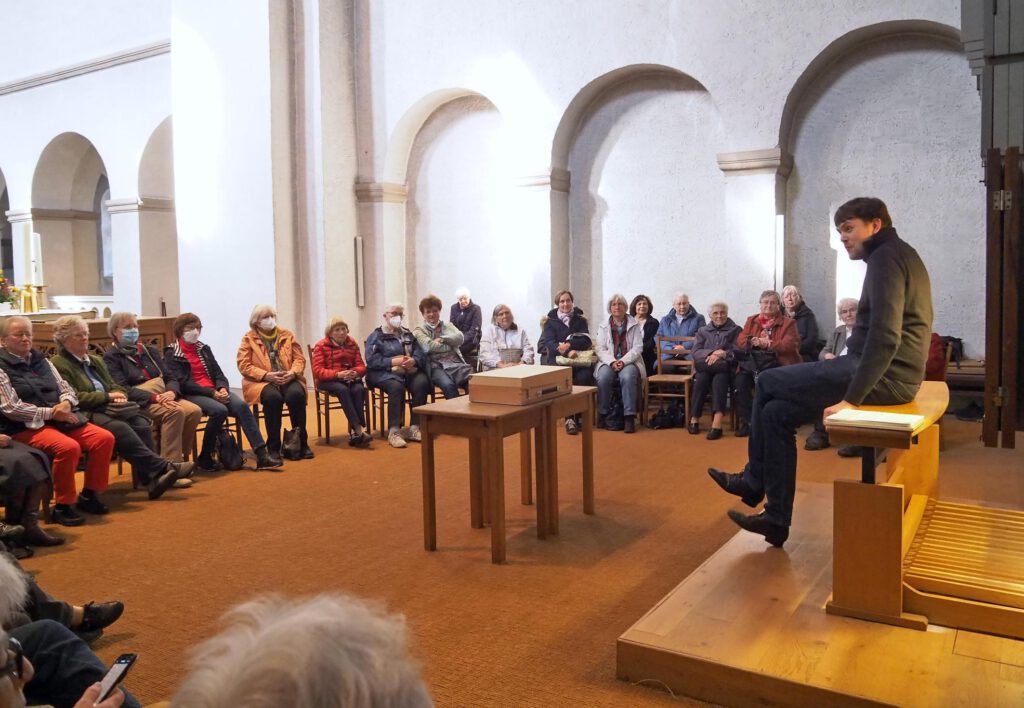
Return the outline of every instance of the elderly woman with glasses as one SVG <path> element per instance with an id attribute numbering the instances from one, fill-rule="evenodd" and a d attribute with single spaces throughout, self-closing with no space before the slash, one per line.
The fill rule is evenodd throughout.
<path id="1" fill-rule="evenodd" d="M 404 305 L 395 303 L 388 306 L 382 316 L 382 323 L 370 334 L 365 343 L 367 382 L 370 387 L 380 389 L 387 397 L 388 443 L 395 448 L 405 448 L 407 441 L 420 442 L 421 434 L 418 426 L 419 416 L 414 411 L 410 415 L 410 426 L 404 430 L 406 392 L 410 394 L 412 408 L 425 404 L 432 389 L 432 384 L 426 373 L 428 368 L 427 356 L 417 343 L 414 333 L 403 326 Z"/>
<path id="2" fill-rule="evenodd" d="M 460 287 L 455 292 L 456 302 L 450 307 L 450 323 L 463 333 L 463 341 L 459 348 L 467 362 L 474 366 L 481 345 L 482 329 L 482 314 L 480 306 L 472 301 L 470 291 L 464 287 Z"/>
<path id="3" fill-rule="evenodd" d="M 643 349 L 643 328 L 627 311 L 627 302 L 622 294 L 615 294 L 609 299 L 607 307 L 610 317 L 599 325 L 595 348 L 598 361 L 595 372 L 598 389 L 598 399 L 597 428 L 605 427 L 616 388 L 620 391 L 623 407 L 623 429 L 625 433 L 634 433 L 639 399 L 646 373 L 642 357 Z"/>
<path id="4" fill-rule="evenodd" d="M 50 360 L 64 380 L 75 390 L 79 403 L 79 408 L 91 422 L 114 434 L 116 451 L 132 464 L 133 471 L 148 488 L 150 499 L 157 499 L 180 478 L 189 477 L 194 463 L 168 460 L 155 453 L 150 419 L 141 413 L 141 408 L 131 402 L 127 390 L 115 383 L 103 360 L 90 352 L 88 324 L 76 314 L 59 318 L 53 324 L 53 338 L 57 345 L 57 352 Z M 95 496 L 85 496 L 84 491 L 75 506 L 80 510 L 99 515 L 108 513 L 109 509 Z"/>
<path id="5" fill-rule="evenodd" d="M 108 324 L 108 332 L 114 342 L 102 357 L 115 383 L 125 389 L 130 400 L 138 403 L 153 420 L 159 432 L 159 456 L 174 462 L 184 461 L 183 453 L 189 449 L 202 415 L 201 408 L 182 398 L 180 382 L 165 368 L 162 355 L 155 346 L 141 342 L 138 319 L 134 313 L 118 312 L 111 315 Z M 177 486 L 185 486 L 188 479 L 178 480 Z"/>
<path id="6" fill-rule="evenodd" d="M 794 285 L 786 285 L 782 292 L 782 302 L 787 316 L 795 320 L 800 340 L 800 355 L 804 362 L 814 361 L 818 359 L 819 345 L 819 332 L 814 314 L 804 301 L 798 288 Z"/>
<path id="7" fill-rule="evenodd" d="M 728 305 L 723 302 L 714 302 L 709 311 L 710 322 L 698 330 L 694 340 L 693 357 L 695 367 L 688 432 L 696 436 L 700 431 L 699 423 L 705 397 L 710 390 L 712 405 L 712 424 L 707 436 L 708 441 L 722 438 L 722 419 L 726 407 L 729 388 L 731 384 L 734 365 L 730 363 L 729 354 L 735 350 L 740 328 L 728 315 Z"/>
<path id="8" fill-rule="evenodd" d="M 526 364 L 533 364 L 535 359 L 535 351 L 525 331 L 516 324 L 510 308 L 504 304 L 499 304 L 493 310 L 491 322 L 485 329 L 480 344 L 479 358 L 483 371 Z"/>
<path id="9" fill-rule="evenodd" d="M 773 290 L 764 290 L 759 299 L 759 312 L 747 318 L 746 322 L 736 341 L 737 350 L 736 355 L 740 365 L 735 377 L 737 411 L 739 420 L 736 432 L 736 437 L 747 437 L 750 432 L 750 418 L 757 375 L 768 368 L 800 363 L 801 359 L 799 350 L 800 342 L 795 320 L 785 316 L 782 310 L 780 294 Z"/>
<path id="10" fill-rule="evenodd" d="M 358 345 L 350 335 L 348 324 L 339 317 L 332 317 L 325 328 L 325 336 L 313 348 L 311 366 L 317 389 L 337 397 L 346 416 L 349 426 L 349 446 L 369 449 L 372 439 L 365 429 L 366 425 L 364 407 L 366 393 L 363 380 L 367 370 Z"/>
<path id="11" fill-rule="evenodd" d="M 280 456 L 282 447 L 281 430 L 283 407 L 287 404 L 292 427 L 299 430 L 300 450 L 291 456 L 293 460 L 314 458 L 314 452 L 309 448 L 306 427 L 306 400 L 305 359 L 301 347 L 290 330 L 278 326 L 275 309 L 269 305 L 262 304 L 254 306 L 249 319 L 249 330 L 243 336 L 236 355 L 237 367 L 243 378 L 242 387 L 243 396 L 247 405 L 260 404 L 263 408 L 268 450 L 272 456 Z"/>
<path id="12" fill-rule="evenodd" d="M 273 469 L 283 466 L 281 458 L 270 454 L 260 430 L 259 425 L 250 408 L 242 398 L 230 391 L 228 381 L 209 346 L 199 340 L 203 324 L 196 314 L 187 312 L 178 316 L 173 323 L 174 342 L 164 349 L 164 362 L 167 370 L 179 380 L 185 399 L 197 405 L 207 417 L 207 421 L 200 452 L 196 461 L 198 470 L 215 471 L 223 468 L 213 457 L 218 437 L 229 414 L 236 418 L 255 453 L 257 469 Z"/>

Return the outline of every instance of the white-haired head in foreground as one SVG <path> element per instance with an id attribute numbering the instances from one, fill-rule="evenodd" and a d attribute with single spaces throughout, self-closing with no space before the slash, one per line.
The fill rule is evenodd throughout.
<path id="1" fill-rule="evenodd" d="M 27 583 L 25 575 L 15 562 L 5 554 L 0 554 L 0 624 L 6 623 L 12 615 L 23 607 L 27 596 Z"/>
<path id="2" fill-rule="evenodd" d="M 250 708 L 414 708 L 433 705 L 419 674 L 418 665 L 407 655 L 407 634 L 403 616 L 386 614 L 382 608 L 344 595 L 326 595 L 295 601 L 272 595 L 247 602 L 233 608 L 224 616 L 225 630 L 194 649 L 190 661 L 190 672 L 171 702 L 175 708 L 225 708 L 239 706 Z"/>

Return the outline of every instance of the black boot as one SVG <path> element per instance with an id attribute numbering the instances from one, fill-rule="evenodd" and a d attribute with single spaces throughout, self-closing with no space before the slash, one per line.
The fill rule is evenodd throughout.
<path id="1" fill-rule="evenodd" d="M 44 495 L 48 490 L 46 483 L 38 483 L 27 488 L 23 498 L 23 504 L 19 510 L 21 523 L 26 530 L 22 541 L 27 545 L 32 546 L 47 547 L 60 545 L 66 542 L 64 538 L 47 533 L 39 524 L 40 507 Z"/>
<path id="2" fill-rule="evenodd" d="M 255 449 L 256 459 L 256 470 L 275 469 L 282 467 L 283 461 L 278 457 L 271 454 L 265 444 Z"/>

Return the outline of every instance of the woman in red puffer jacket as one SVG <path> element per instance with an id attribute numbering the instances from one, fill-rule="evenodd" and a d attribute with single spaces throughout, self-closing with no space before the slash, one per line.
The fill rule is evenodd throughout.
<path id="1" fill-rule="evenodd" d="M 365 430 L 364 400 L 366 395 L 363 378 L 367 370 L 358 345 L 350 336 L 347 322 L 334 316 L 325 329 L 325 337 L 313 347 L 312 368 L 316 389 L 337 396 L 348 420 L 350 433 L 349 445 L 355 447 L 370 448 L 371 437 Z"/>

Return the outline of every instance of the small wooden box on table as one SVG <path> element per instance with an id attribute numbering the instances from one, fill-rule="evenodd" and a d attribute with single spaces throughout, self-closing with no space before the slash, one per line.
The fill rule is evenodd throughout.
<path id="1" fill-rule="evenodd" d="M 864 446 L 861 481 L 837 480 L 834 484 L 833 596 L 826 606 L 828 613 L 924 630 L 930 622 L 946 626 L 1024 638 L 1024 512 L 936 501 L 939 450 L 938 422 L 949 403 L 946 383 L 925 381 L 914 401 L 901 406 L 865 407 L 861 409 L 923 416 L 914 429 L 902 431 L 827 426 L 831 443 Z M 882 481 L 876 481 L 876 460 L 883 449 L 887 459 Z"/>
<path id="2" fill-rule="evenodd" d="M 506 556 L 503 445 L 504 437 L 518 433 L 528 440 L 529 430 L 535 432 L 537 483 L 537 532 L 540 539 L 558 530 L 557 493 L 557 462 L 554 454 L 555 436 L 554 417 L 575 413 L 584 413 L 583 458 L 584 513 L 593 513 L 593 463 L 591 422 L 596 391 L 593 387 L 573 387 L 562 395 L 525 405 L 483 403 L 463 397 L 417 407 L 422 435 L 422 457 L 425 549 L 436 550 L 436 497 L 434 459 L 434 437 L 443 433 L 469 438 L 470 468 L 470 514 L 472 528 L 481 528 L 487 516 L 491 522 L 492 562 L 504 562 Z M 530 455 L 522 455 L 523 503 L 528 503 L 526 491 L 530 484 Z M 552 368 L 523 366 L 514 368 L 531 369 Z M 539 388 L 550 388 L 549 383 Z"/>
<path id="3" fill-rule="evenodd" d="M 521 365 L 512 367 L 497 369 L 472 375 L 469 382 L 469 399 L 474 402 L 513 405 L 526 405 L 568 394 L 572 388 L 572 373 L 569 367 L 530 365 Z"/>

